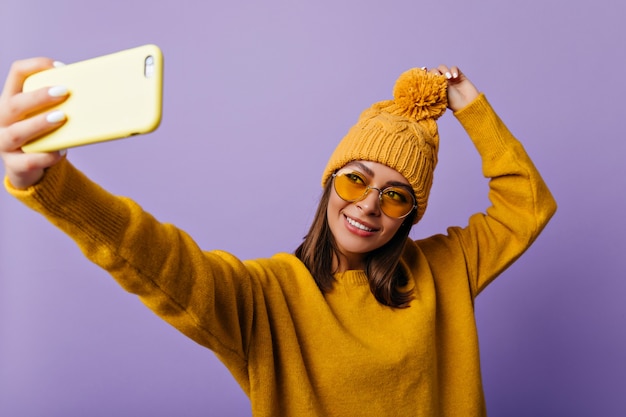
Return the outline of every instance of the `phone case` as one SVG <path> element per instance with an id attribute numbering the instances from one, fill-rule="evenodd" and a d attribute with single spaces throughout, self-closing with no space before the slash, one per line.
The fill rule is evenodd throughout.
<path id="1" fill-rule="evenodd" d="M 65 112 L 67 119 L 66 123 L 58 129 L 26 144 L 21 148 L 25 152 L 48 152 L 147 133 L 156 129 L 160 125 L 162 110 L 163 59 L 161 50 L 155 44 L 142 46 L 48 70 L 31 75 L 25 81 L 22 91 L 30 91 L 41 88 L 61 85 L 67 87 L 70 95 L 68 99 L 54 108 Z"/>

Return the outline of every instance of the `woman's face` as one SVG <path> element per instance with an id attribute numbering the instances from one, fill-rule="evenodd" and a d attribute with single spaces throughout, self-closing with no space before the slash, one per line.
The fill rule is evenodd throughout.
<path id="1" fill-rule="evenodd" d="M 328 223 L 339 252 L 339 271 L 351 269 L 364 269 L 363 261 L 366 254 L 381 247 L 391 240 L 402 224 L 404 219 L 393 218 L 386 215 L 381 211 L 379 196 L 379 192 L 372 189 L 363 200 L 352 202 L 346 201 L 339 197 L 333 186 L 330 196 L 327 211 Z M 354 161 L 347 164 L 344 168 L 349 168 L 362 174 L 371 187 L 383 189 L 391 185 L 406 184 L 410 189 L 410 185 L 403 175 L 391 168 L 379 163 L 368 161 Z"/>

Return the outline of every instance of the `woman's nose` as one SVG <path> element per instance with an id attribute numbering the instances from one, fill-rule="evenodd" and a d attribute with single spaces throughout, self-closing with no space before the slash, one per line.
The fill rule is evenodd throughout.
<path id="1" fill-rule="evenodd" d="M 370 188 L 367 193 L 364 199 L 356 202 L 357 206 L 367 215 L 380 215 L 380 191 L 376 188 Z"/>

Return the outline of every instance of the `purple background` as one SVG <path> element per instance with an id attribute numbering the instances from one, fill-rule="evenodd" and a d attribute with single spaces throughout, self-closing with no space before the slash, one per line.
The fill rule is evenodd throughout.
<path id="1" fill-rule="evenodd" d="M 68 63 L 146 43 L 160 44 L 166 59 L 164 117 L 160 129 L 151 135 L 69 151 L 69 157 L 79 168 L 114 193 L 131 196 L 163 221 L 171 222 L 190 232 L 204 249 L 226 249 L 245 259 L 294 250 L 309 226 L 320 192 L 320 174 L 332 149 L 365 107 L 389 96 L 396 77 L 410 67 L 458 63 L 486 95 L 517 137 L 523 142 L 558 199 L 559 211 L 535 245 L 476 301 L 485 390 L 491 416 L 626 416 L 626 246 L 622 235 L 626 230 L 624 110 L 626 57 L 623 2 L 616 0 L 446 1 L 386 0 L 244 1 L 187 1 L 130 0 L 119 2 L 1 0 L 0 9 L 0 76 L 4 79 L 12 60 L 43 54 Z M 249 401 L 213 354 L 177 333 L 85 259 L 68 238 L 3 192 L 0 196 L 0 416 L 249 416 Z M 440 119 L 441 154 L 428 212 L 413 234 L 414 238 L 444 231 L 447 225 L 463 224 L 471 213 L 486 208 L 486 182 L 481 176 L 479 158 L 451 113 Z"/>

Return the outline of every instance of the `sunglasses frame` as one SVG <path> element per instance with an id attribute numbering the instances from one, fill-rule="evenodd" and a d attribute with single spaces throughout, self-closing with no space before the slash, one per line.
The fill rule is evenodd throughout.
<path id="1" fill-rule="evenodd" d="M 379 194 L 379 204 L 382 213 L 391 218 L 398 219 L 402 219 L 408 216 L 418 207 L 415 197 L 411 191 L 409 194 L 413 202 L 411 209 L 405 214 L 401 216 L 392 216 L 385 212 L 383 196 L 386 191 L 385 190 L 403 188 L 398 186 L 390 186 L 383 188 L 374 187 L 368 184 L 366 180 L 366 175 L 365 175 L 359 171 L 352 169 L 344 168 L 332 174 L 333 182 L 333 188 L 336 194 L 343 200 L 347 202 L 353 203 L 361 201 L 365 199 L 371 190 L 376 190 Z M 363 181 L 365 185 L 365 190 L 359 198 L 351 200 L 345 198 L 341 196 L 336 187 L 336 177 L 350 173 L 359 176 Z"/>

